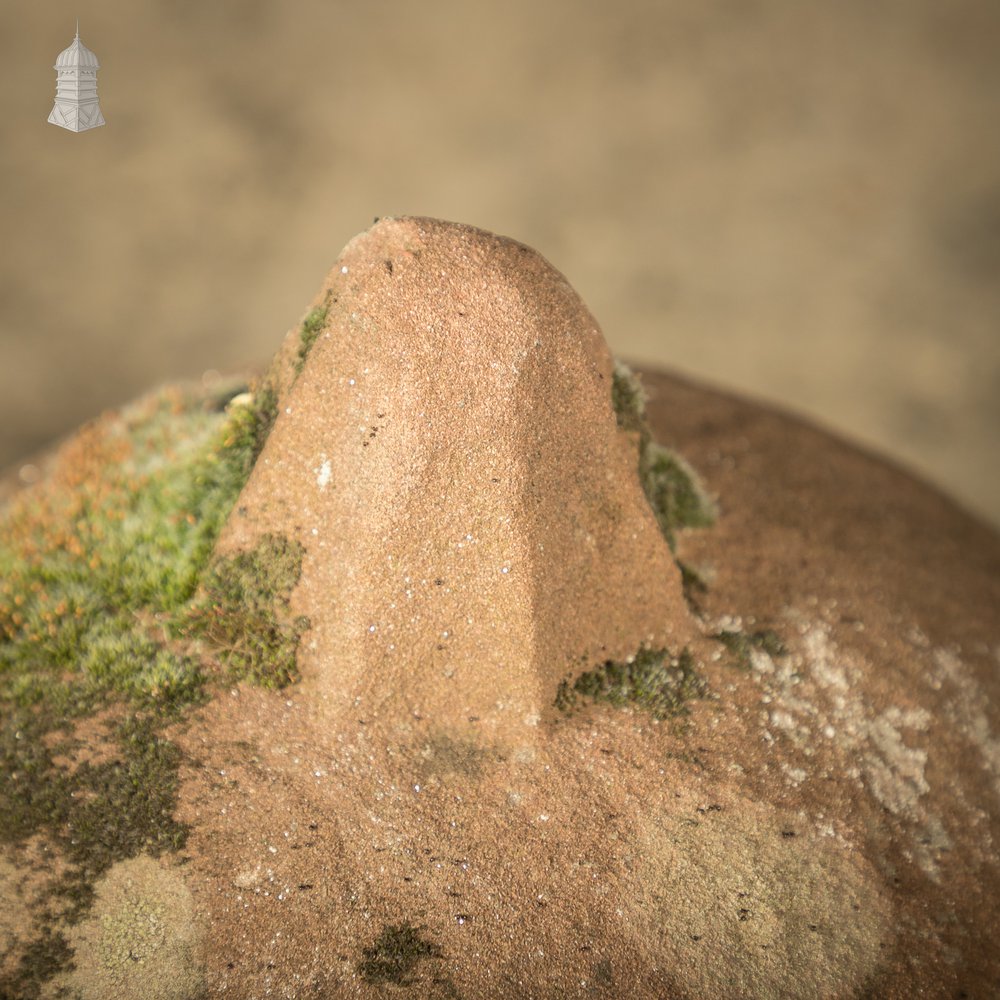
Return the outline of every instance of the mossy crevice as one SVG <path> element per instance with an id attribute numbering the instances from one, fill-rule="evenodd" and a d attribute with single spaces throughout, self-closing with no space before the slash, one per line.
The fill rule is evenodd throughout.
<path id="1" fill-rule="evenodd" d="M 561 712 L 570 712 L 579 706 L 581 699 L 594 703 L 606 703 L 618 707 L 634 706 L 650 713 L 659 720 L 688 714 L 690 700 L 708 695 L 708 684 L 697 669 L 692 655 L 686 647 L 674 658 L 667 650 L 642 647 L 635 656 L 623 661 L 608 660 L 593 670 L 582 672 L 573 679 L 565 678 L 558 686 L 554 705 Z"/>
<path id="2" fill-rule="evenodd" d="M 254 549 L 221 558 L 212 567 L 206 580 L 203 597 L 192 613 L 186 632 L 204 639 L 213 653 L 227 668 L 231 680 L 246 680 L 268 687 L 281 687 L 298 679 L 296 656 L 299 640 L 310 624 L 306 616 L 292 616 L 289 611 L 290 596 L 300 576 L 304 546 L 282 536 L 264 535 Z"/>
<path id="3" fill-rule="evenodd" d="M 299 335 L 299 344 L 295 364 L 295 377 L 299 375 L 304 368 L 308 356 L 317 338 L 326 325 L 332 300 L 332 291 L 328 289 L 325 294 L 323 302 L 316 306 L 306 315 L 301 324 Z"/>
<path id="4" fill-rule="evenodd" d="M 0 844 L 19 847 L 36 838 L 61 860 L 59 873 L 51 876 L 44 894 L 45 905 L 36 920 L 16 968 L 0 981 L 0 996 L 37 997 L 41 983 L 72 966 L 72 951 L 59 928 L 75 924 L 87 913 L 94 899 L 93 884 L 118 862 L 144 853 L 154 857 L 183 849 L 190 828 L 174 819 L 182 751 L 161 733 L 162 721 L 147 714 L 128 714 L 113 724 L 100 749 L 109 751 L 103 759 L 75 761 L 77 746 L 68 726 L 61 731 L 61 738 L 53 743 L 50 718 L 36 709 L 20 709 L 4 720 L 0 730 L 0 771 L 5 779 L 0 785 Z"/>
<path id="5" fill-rule="evenodd" d="M 694 469 L 676 452 L 654 441 L 646 416 L 646 396 L 637 376 L 623 362 L 615 361 L 612 382 L 612 403 L 619 428 L 638 435 L 638 470 L 641 483 L 661 531 L 673 553 L 676 549 L 676 536 L 679 529 L 709 527 L 716 521 L 717 509 Z"/>

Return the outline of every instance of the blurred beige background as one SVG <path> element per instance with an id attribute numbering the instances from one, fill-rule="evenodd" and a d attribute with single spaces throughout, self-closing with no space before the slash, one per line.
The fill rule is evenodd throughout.
<path id="1" fill-rule="evenodd" d="M 342 245 L 379 215 L 427 214 L 486 227 L 533 244 L 567 275 L 595 312 L 616 354 L 658 364 L 798 410 L 917 469 L 981 515 L 1000 523 L 1000 11 L 996 0 L 840 0 L 503 1 L 169 0 L 143 3 L 4 0 L 0 9 L 0 226 L 0 465 L 5 465 L 99 411 L 163 380 L 264 361 L 307 306 Z M 77 15 L 82 41 L 100 57 L 99 92 L 107 127 L 76 135 L 46 123 L 55 93 L 54 57 L 72 41 Z"/>

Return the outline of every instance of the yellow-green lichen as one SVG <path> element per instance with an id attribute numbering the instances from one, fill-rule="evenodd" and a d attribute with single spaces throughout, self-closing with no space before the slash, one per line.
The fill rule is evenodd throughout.
<path id="1" fill-rule="evenodd" d="M 104 1000 L 112 996 L 121 1000 L 191 1000 L 204 995 L 204 977 L 198 953 L 203 928 L 197 918 L 192 897 L 179 868 L 164 865 L 144 854 L 116 865 L 96 884 L 94 905 L 88 917 L 68 933 L 68 941 L 74 952 L 74 968 L 60 974 L 52 985 L 67 995 Z"/>
<path id="2" fill-rule="evenodd" d="M 15 847 L 37 837 L 64 862 L 61 873 L 50 878 L 43 904 L 34 915 L 34 924 L 26 928 L 30 935 L 15 969 L 0 981 L 0 996 L 36 997 L 40 984 L 71 964 L 72 954 L 63 930 L 83 919 L 93 903 L 95 882 L 115 864 L 144 852 L 153 856 L 182 849 L 189 828 L 174 819 L 181 751 L 157 732 L 157 723 L 148 717 L 130 716 L 113 729 L 113 753 L 106 760 L 74 762 L 76 742 L 67 735 L 50 749 L 47 742 L 49 719 L 42 713 L 19 710 L 3 722 L 0 739 L 0 843 Z"/>
<path id="3" fill-rule="evenodd" d="M 672 982 L 660 981 L 663 995 L 693 997 L 751 997 L 767 1000 L 804 1000 L 816 997 L 866 997 L 882 995 L 877 988 L 878 974 L 894 935 L 893 919 L 878 872 L 868 863 L 802 823 L 801 814 L 791 815 L 749 798 L 733 798 L 704 808 L 696 799 L 701 789 L 692 794 L 682 790 L 667 808 L 653 811 L 640 825 L 635 849 L 636 865 L 627 875 L 622 907 L 652 961 L 660 970 L 670 970 Z"/>

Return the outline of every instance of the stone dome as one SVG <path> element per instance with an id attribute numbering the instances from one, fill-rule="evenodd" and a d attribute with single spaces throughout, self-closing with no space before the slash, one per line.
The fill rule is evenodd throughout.
<path id="1" fill-rule="evenodd" d="M 56 70 L 67 68 L 78 68 L 98 70 L 99 66 L 97 56 L 83 44 L 77 34 L 72 44 L 59 54 L 54 66 Z"/>

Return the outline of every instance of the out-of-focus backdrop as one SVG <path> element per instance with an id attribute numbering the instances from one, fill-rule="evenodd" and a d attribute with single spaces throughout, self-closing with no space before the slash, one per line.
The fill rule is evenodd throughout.
<path id="1" fill-rule="evenodd" d="M 566 274 L 597 316 L 616 354 L 664 366 L 795 409 L 918 470 L 979 514 L 1000 523 L 1000 9 L 995 0 L 839 0 L 615 0 L 425 0 L 211 0 L 2 2 L 0 21 L 0 466 L 9 464 L 85 419 L 160 381 L 266 361 L 285 331 L 298 321 L 343 244 L 379 215 L 425 214 L 478 225 L 533 244 Z M 54 58 L 72 41 L 78 15 L 81 39 L 101 60 L 97 86 L 107 126 L 76 135 L 46 122 L 55 94 Z"/>

